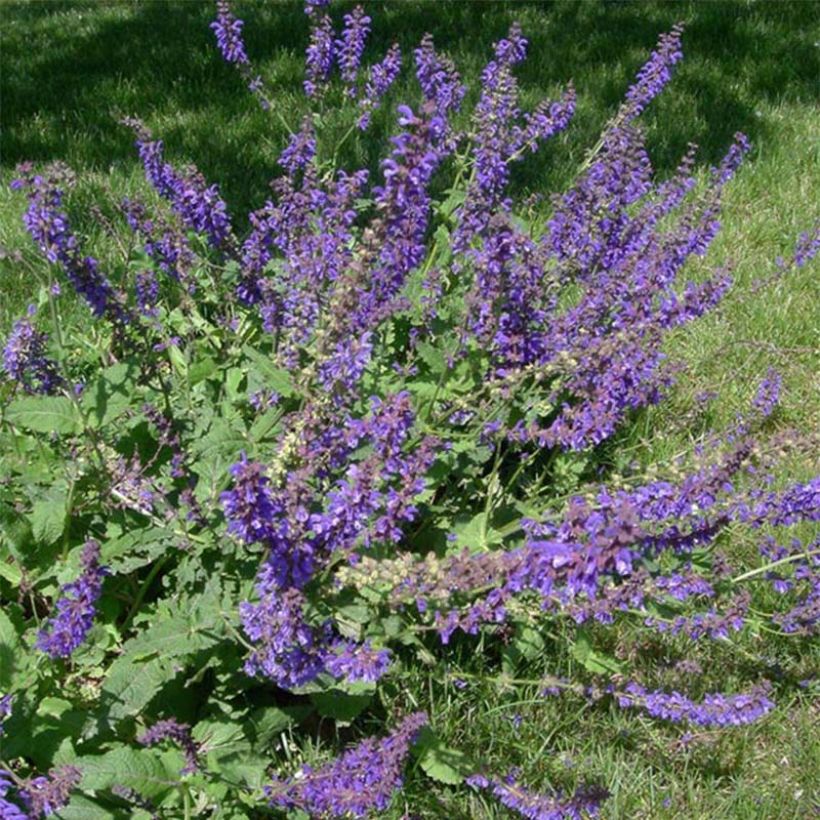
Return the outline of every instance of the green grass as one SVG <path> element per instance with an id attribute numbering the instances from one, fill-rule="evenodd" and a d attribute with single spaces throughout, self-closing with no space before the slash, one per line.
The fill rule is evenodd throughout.
<path id="1" fill-rule="evenodd" d="M 820 120 L 818 112 L 820 65 L 820 6 L 811 2 L 663 3 L 437 3 L 412 1 L 369 5 L 376 32 L 366 57 L 379 57 L 394 38 L 407 56 L 426 30 L 455 58 L 472 88 L 492 43 L 518 18 L 530 40 L 530 56 L 519 73 L 527 105 L 574 80 L 580 107 L 570 130 L 516 168 L 514 186 L 518 193 L 552 193 L 565 187 L 659 33 L 684 19 L 686 59 L 671 86 L 645 116 L 651 156 L 662 175 L 671 172 L 690 140 L 699 143 L 704 166 L 718 161 L 736 130 L 745 131 L 754 145 L 753 155 L 727 193 L 723 230 L 704 263 L 709 266 L 732 264 L 736 285 L 720 309 L 674 336 L 668 353 L 687 366 L 669 401 L 643 414 L 619 441 L 642 463 L 666 460 L 683 451 L 708 427 L 725 428 L 747 404 L 757 379 L 772 365 L 785 375 L 785 401 L 772 427 L 818 431 L 818 310 L 817 269 L 805 268 L 756 291 L 752 283 L 771 274 L 775 257 L 788 254 L 797 235 L 817 218 L 820 183 Z M 208 27 L 213 8 L 207 3 L 124 2 L 7 3 L 3 6 L 2 57 L 3 136 L 0 181 L 8 183 L 17 162 L 64 160 L 80 179 L 70 201 L 79 229 L 116 278 L 116 246 L 90 208 L 96 203 L 121 231 L 114 209 L 119 197 L 146 189 L 129 132 L 116 123 L 119 114 L 138 114 L 164 141 L 173 162 L 195 161 L 208 179 L 221 184 L 241 232 L 244 214 L 264 200 L 286 132 L 276 119 L 260 111 L 236 74 L 217 56 Z M 806 818 L 820 802 L 818 712 L 812 705 L 789 695 L 762 724 L 708 739 L 688 753 L 674 750 L 672 731 L 610 709 L 562 700 L 544 702 L 531 686 L 505 688 L 492 681 L 474 682 L 463 691 L 416 670 L 406 691 L 385 694 L 388 701 L 415 702 L 437 714 L 437 728 L 451 744 L 500 771 L 519 764 L 529 782 L 574 784 L 581 777 L 605 783 L 614 791 L 605 818 Z M 306 109 L 300 85 L 307 26 L 299 4 L 236 2 L 253 60 L 275 88 L 275 103 L 293 125 Z M 43 269 L 20 223 L 25 198 L 3 185 L 0 194 L 1 329 L 5 330 L 33 295 Z M 483 799 L 443 787 L 407 792 L 407 806 L 414 816 L 460 818 L 506 816 Z M 730 661 L 718 667 L 709 646 L 692 651 L 718 689 L 744 679 L 757 641 L 748 635 L 729 652 Z M 768 666 L 790 681 L 818 673 L 820 656 L 785 639 Z M 341 163 L 378 168 L 379 151 L 390 128 L 389 110 L 384 110 L 369 138 L 344 145 Z M 616 635 L 613 650 L 665 663 L 667 651 L 626 628 Z M 811 451 L 791 456 L 782 474 L 805 477 L 817 466 Z M 344 126 L 332 99 L 325 114 L 330 126 L 322 148 L 329 155 Z M 473 675 L 493 675 L 494 657 L 478 657 L 456 643 Z M 527 678 L 551 670 L 550 642 L 542 656 L 523 670 Z M 721 394 L 708 410 L 699 409 L 695 397 L 708 389 Z M 416 98 L 408 81 L 391 95 L 391 104 Z M 517 730 L 511 719 L 517 713 L 524 719 Z M 681 676 L 669 669 L 670 686 Z"/>

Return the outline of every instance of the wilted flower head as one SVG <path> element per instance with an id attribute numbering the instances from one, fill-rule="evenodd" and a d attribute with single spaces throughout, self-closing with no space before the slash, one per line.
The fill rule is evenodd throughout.
<path id="1" fill-rule="evenodd" d="M 20 795 L 34 819 L 55 814 L 67 804 L 72 790 L 78 785 L 82 777 L 81 770 L 74 766 L 67 765 L 55 768 L 49 771 L 48 775 L 39 776 L 25 782 L 20 791 Z"/>

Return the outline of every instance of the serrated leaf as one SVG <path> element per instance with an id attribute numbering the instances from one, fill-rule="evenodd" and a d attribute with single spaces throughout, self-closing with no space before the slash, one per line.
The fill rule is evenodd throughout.
<path id="1" fill-rule="evenodd" d="M 50 493 L 45 497 L 35 501 L 30 518 L 32 526 L 32 533 L 35 539 L 44 544 L 51 544 L 62 535 L 66 520 L 66 493 L 58 490 Z"/>
<path id="2" fill-rule="evenodd" d="M 101 550 L 101 560 L 116 573 L 127 573 L 151 563 L 156 558 L 163 554 L 174 546 L 167 530 L 157 527 L 146 527 L 139 529 L 132 529 L 121 536 L 107 539 L 103 542 Z"/>
<path id="3" fill-rule="evenodd" d="M 509 674 L 514 674 L 522 662 L 534 659 L 542 655 L 544 648 L 544 642 L 540 633 L 527 625 L 519 625 L 511 642 L 504 649 L 502 653 L 502 662 L 504 671 Z"/>
<path id="4" fill-rule="evenodd" d="M 432 373 L 438 375 L 444 373 L 447 368 L 447 362 L 443 353 L 429 342 L 422 342 L 417 345 L 417 350 L 421 359 L 425 362 Z"/>
<path id="5" fill-rule="evenodd" d="M 63 820 L 117 820 L 123 815 L 105 808 L 95 801 L 82 794 L 75 792 L 71 797 L 68 805 L 61 809 L 56 816 Z M 131 815 L 132 820 L 136 819 L 137 815 Z"/>
<path id="6" fill-rule="evenodd" d="M 206 379 L 216 371 L 217 364 L 211 357 L 205 357 L 196 361 L 191 365 L 189 374 L 190 384 L 193 386 Z"/>
<path id="7" fill-rule="evenodd" d="M 459 549 L 466 547 L 472 552 L 488 550 L 492 546 L 501 543 L 502 537 L 499 531 L 489 526 L 486 513 L 482 512 L 471 517 L 467 515 L 457 517 L 453 527 L 453 532 L 456 536 L 454 543 L 455 547 Z"/>
<path id="8" fill-rule="evenodd" d="M 282 411 L 277 408 L 273 407 L 256 417 L 248 432 L 248 436 L 251 441 L 258 442 L 279 430 L 278 423 L 282 415 Z"/>
<path id="9" fill-rule="evenodd" d="M 145 661 L 137 661 L 132 656 L 126 655 L 118 658 L 112 663 L 102 689 L 103 695 L 109 706 L 108 716 L 111 721 L 116 722 L 128 717 L 136 717 L 162 687 L 176 676 L 178 668 L 163 658 L 155 658 Z"/>
<path id="10" fill-rule="evenodd" d="M 154 623 L 142 633 L 129 641 L 123 647 L 126 655 L 137 661 L 155 655 L 163 658 L 180 657 L 203 649 L 216 643 L 216 639 L 203 631 L 205 624 L 193 624 L 181 617 L 174 617 L 160 620 Z"/>
<path id="11" fill-rule="evenodd" d="M 475 770 L 466 754 L 458 750 L 447 747 L 431 728 L 425 727 L 421 732 L 413 753 L 418 757 L 420 767 L 431 778 L 441 783 L 449 785 L 457 785 L 463 783 L 464 779 Z"/>
<path id="12" fill-rule="evenodd" d="M 80 427 L 80 419 L 76 408 L 70 399 L 60 396 L 30 396 L 21 398 L 11 402 L 6 411 L 6 420 L 15 426 L 36 432 L 71 434 L 77 432 Z"/>
<path id="13" fill-rule="evenodd" d="M 223 418 L 215 418 L 206 435 L 192 443 L 192 451 L 203 459 L 207 460 L 219 455 L 227 455 L 238 458 L 238 453 L 248 444 L 243 433 Z"/>
<path id="14" fill-rule="evenodd" d="M 120 747 L 98 756 L 79 757 L 75 763 L 84 775 L 80 787 L 85 790 L 106 790 L 117 784 L 134 790 L 145 797 L 151 798 L 160 795 L 176 785 L 176 781 L 170 777 L 158 755 L 151 750 Z"/>
<path id="15" fill-rule="evenodd" d="M 0 532 L 6 545 L 14 558 L 23 563 L 26 556 L 25 549 L 30 546 L 33 538 L 31 527 L 27 518 L 8 504 L 0 502 Z"/>

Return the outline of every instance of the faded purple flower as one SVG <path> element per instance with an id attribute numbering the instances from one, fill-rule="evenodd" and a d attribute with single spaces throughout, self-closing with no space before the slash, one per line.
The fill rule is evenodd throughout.
<path id="1" fill-rule="evenodd" d="M 50 770 L 48 774 L 36 777 L 25 782 L 20 791 L 20 795 L 32 817 L 38 818 L 55 814 L 68 803 L 72 790 L 77 786 L 82 778 L 82 773 L 76 766 L 64 765 Z"/>
<path id="2" fill-rule="evenodd" d="M 181 774 L 189 774 L 199 769 L 198 754 L 197 746 L 191 736 L 190 726 L 178 722 L 173 718 L 156 722 L 137 739 L 142 746 L 151 746 L 166 741 L 172 742 L 180 747 L 186 760 L 186 764 Z"/>

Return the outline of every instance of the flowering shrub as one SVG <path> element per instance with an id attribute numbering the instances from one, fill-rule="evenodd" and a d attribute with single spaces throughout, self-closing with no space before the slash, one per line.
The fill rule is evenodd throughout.
<path id="1" fill-rule="evenodd" d="M 511 165 L 572 124 L 575 91 L 522 111 L 514 70 L 528 52 L 524 33 L 515 25 L 493 48 L 467 129 L 456 124 L 466 91 L 456 68 L 427 35 L 411 56 L 421 93 L 395 109 L 397 123 L 378 176 L 334 167 L 317 149 L 317 118 L 292 124 L 271 197 L 243 223 L 196 167 L 176 168 L 164 158 L 163 143 L 136 118 L 125 118 L 154 196 L 121 202 L 122 221 L 134 238 L 114 271 L 85 254 L 72 224 L 69 169 L 21 167 L 15 186 L 27 195 L 26 228 L 50 265 L 51 284 L 12 330 L 4 349 L 0 650 L 0 817 L 255 816 L 365 817 L 397 810 L 411 754 L 425 777 L 535 819 L 594 815 L 607 796 L 606 783 L 556 784 L 544 792 L 444 744 L 434 704 L 396 695 L 410 671 L 426 667 L 442 687 L 469 688 L 472 673 L 458 664 L 458 647 L 482 648 L 504 686 L 533 684 L 520 676 L 550 630 L 563 629 L 550 674 L 534 681 L 538 698 L 574 698 L 692 729 L 733 728 L 763 719 L 777 704 L 776 686 L 762 675 L 743 691 L 717 691 L 693 674 L 679 693 L 653 665 L 611 654 L 607 636 L 624 623 L 676 648 L 749 630 L 778 640 L 815 634 L 820 610 L 820 542 L 788 528 L 820 520 L 820 479 L 775 487 L 768 469 L 785 449 L 801 445 L 800 433 L 764 434 L 782 389 L 776 372 L 761 374 L 759 393 L 733 428 L 648 475 L 630 474 L 616 457 L 619 433 L 641 409 L 663 400 L 680 372 L 663 347 L 668 333 L 714 309 L 732 284 L 725 269 L 687 280 L 687 260 L 705 255 L 719 228 L 721 197 L 750 147 L 741 133 L 699 185 L 693 148 L 668 180 L 655 178 L 638 121 L 682 57 L 680 26 L 663 35 L 568 191 L 555 197 L 547 224 L 528 223 L 508 193 Z M 406 61 L 396 45 L 368 69 L 362 63 L 372 19 L 358 6 L 336 23 L 323 1 L 311 0 L 304 90 L 318 105 L 338 74 L 351 120 L 347 140 L 368 127 Z M 275 113 L 242 39 L 243 22 L 220 0 L 213 28 L 218 48 L 264 107 Z M 329 718 L 343 734 L 340 756 L 322 764 L 294 758 L 292 737 L 322 737 Z M 66 328 L 60 314 L 68 284 L 89 308 L 88 326 Z M 749 566 L 723 550 L 741 531 L 760 545 Z M 807 265 L 820 246 L 818 232 L 801 238 L 788 268 Z"/>

